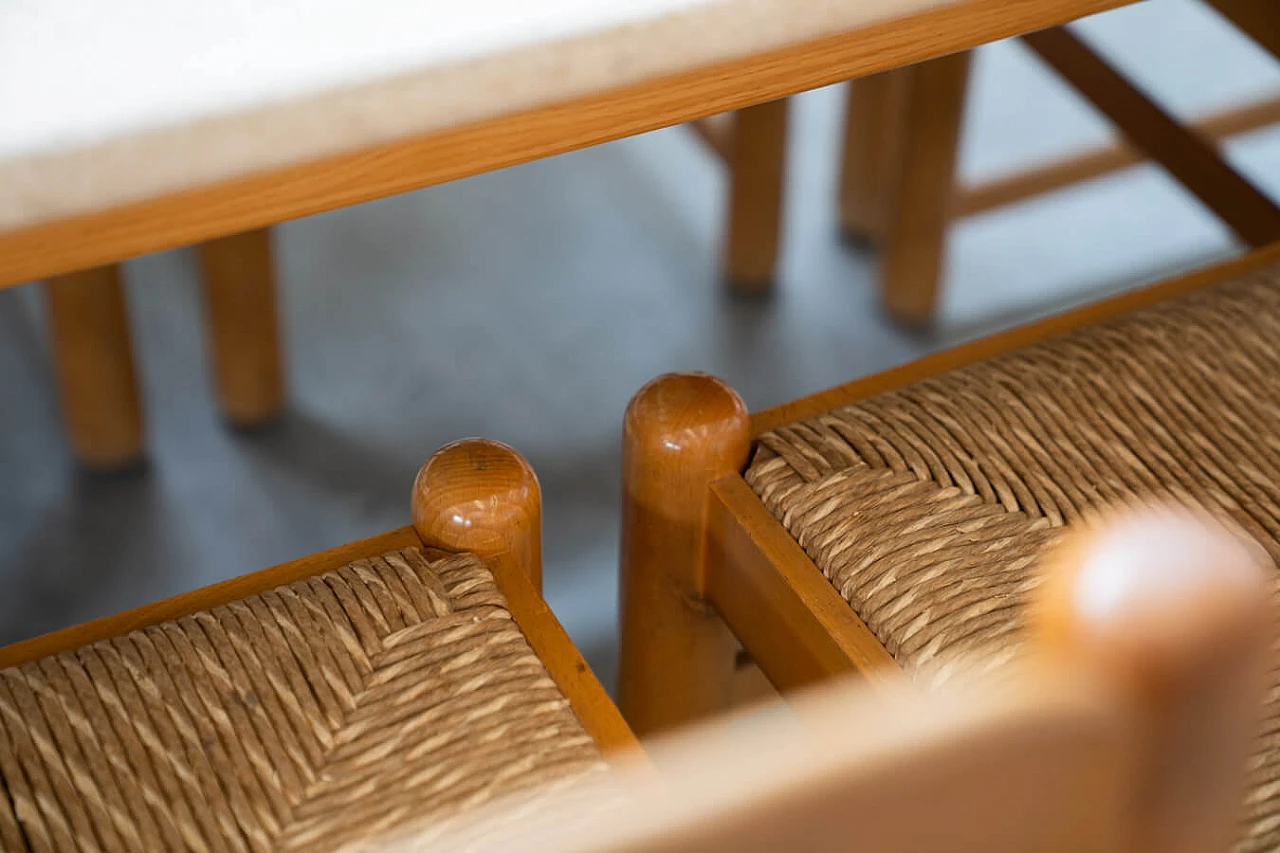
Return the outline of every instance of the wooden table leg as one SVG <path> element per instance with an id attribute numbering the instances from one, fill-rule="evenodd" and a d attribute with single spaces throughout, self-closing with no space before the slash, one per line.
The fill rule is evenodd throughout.
<path id="1" fill-rule="evenodd" d="M 784 98 L 739 110 L 735 113 L 732 140 L 728 161 L 730 186 L 725 254 L 725 273 L 730 286 L 736 292 L 744 294 L 762 294 L 771 290 L 775 278 L 782 224 L 789 99 Z"/>
<path id="2" fill-rule="evenodd" d="M 270 234 L 267 228 L 206 242 L 199 247 L 204 284 L 207 314 L 217 395 L 225 416 L 236 426 L 250 426 L 266 421 L 278 414 L 284 403 L 285 387 L 281 357 L 279 325 Z"/>
<path id="3" fill-rule="evenodd" d="M 103 469 L 122 468 L 140 460 L 143 448 L 143 427 L 126 309 L 119 267 L 111 265 L 50 278 L 44 284 L 53 357 L 65 421 L 71 445 L 80 461 L 88 467 Z"/>
<path id="4" fill-rule="evenodd" d="M 922 325 L 932 321 L 938 295 L 957 160 L 957 151 L 970 65 L 970 53 L 962 52 L 912 66 L 899 72 L 905 75 L 901 152 L 889 204 L 890 213 L 881 271 L 882 300 L 891 317 L 907 325 Z"/>

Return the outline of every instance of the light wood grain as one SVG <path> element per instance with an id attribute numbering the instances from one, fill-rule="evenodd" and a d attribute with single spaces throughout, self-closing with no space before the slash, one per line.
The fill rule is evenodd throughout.
<path id="1" fill-rule="evenodd" d="M 839 201 L 840 223 L 846 237 L 874 245 L 882 240 L 888 227 L 889 197 L 900 154 L 905 85 L 911 72 L 895 70 L 853 80 L 848 86 L 840 178 Z"/>
<path id="2" fill-rule="evenodd" d="M 1181 853 L 1226 850 L 1234 832 L 1246 745 L 1262 703 L 1274 631 L 1265 554 L 1204 518 L 1157 508 L 1089 527 L 1051 557 L 1031 615 L 1034 653 L 996 682 L 969 683 L 966 690 L 923 693 L 906 686 L 871 692 L 844 678 L 791 697 L 790 713 L 754 711 L 706 722 L 645 744 L 663 784 L 622 771 L 604 783 L 541 803 L 525 822 L 466 832 L 467 849 L 530 853 L 692 853 L 696 851 L 919 851 Z"/>
<path id="3" fill-rule="evenodd" d="M 524 573 L 539 594 L 542 586 L 541 489 L 531 465 L 518 453 L 504 444 L 484 439 L 464 439 L 441 448 L 420 468 L 412 488 L 411 510 L 414 526 L 425 545 L 451 552 L 470 552 L 483 558 L 496 574 Z"/>
<path id="4" fill-rule="evenodd" d="M 740 398 L 725 383 L 704 374 L 670 374 L 651 381 L 634 395 L 624 418 L 619 703 L 627 722 L 641 736 L 723 710 L 728 705 L 736 643 L 706 600 L 708 487 L 714 479 L 740 471 L 748 459 L 748 415 Z"/>
<path id="5" fill-rule="evenodd" d="M 876 684 L 895 683 L 904 675 L 887 651 L 742 478 L 735 474 L 712 483 L 708 519 L 711 542 L 706 596 L 772 684 L 784 692 L 818 683 L 835 676 L 857 672 Z"/>
<path id="6" fill-rule="evenodd" d="M 965 51 L 901 70 L 903 80 L 900 155 L 892 160 L 886 205 L 887 219 L 881 263 L 881 298 L 886 311 L 896 320 L 911 327 L 926 324 L 933 320 L 942 269 L 954 186 L 959 139 L 970 68 L 970 54 Z"/>
<path id="7" fill-rule="evenodd" d="M 1115 124 L 1133 144 L 1146 152 L 1229 226 L 1243 241 L 1256 247 L 1280 240 L 1280 208 L 1221 158 L 1211 143 L 1178 123 L 1122 75 L 1063 26 L 1025 36 L 1023 42 Z"/>
<path id="8" fill-rule="evenodd" d="M 774 704 L 784 701 L 781 695 L 756 664 L 743 652 L 737 656 L 733 674 L 730 701 L 731 712 L 752 706 L 758 707 L 768 704 Z"/>
<path id="9" fill-rule="evenodd" d="M 199 247 L 216 392 L 224 415 L 234 425 L 251 426 L 263 423 L 279 414 L 285 399 L 284 369 L 281 358 L 280 332 L 271 237 L 268 228 L 208 241 Z"/>
<path id="10" fill-rule="evenodd" d="M 751 415 L 752 436 L 795 421 L 806 419 L 871 396 L 896 389 L 944 372 L 1031 345 L 1087 324 L 1104 320 L 1233 278 L 1280 261 L 1280 244 L 1230 261 L 1091 303 L 1087 305 L 945 350 L 888 370 L 852 381 Z"/>
<path id="11" fill-rule="evenodd" d="M 1056 161 L 975 184 L 963 185 L 957 190 L 952 212 L 954 217 L 969 216 L 1095 178 L 1145 162 L 1147 157 L 1137 148 L 1121 139 L 1111 144 L 1081 152 Z M 1218 142 L 1280 123 L 1280 97 L 1270 97 L 1211 113 L 1192 122 L 1190 128 L 1203 137 Z"/>
<path id="12" fill-rule="evenodd" d="M 715 64 L 674 75 L 389 144 L 160 197 L 93 214 L 53 221 L 0 234 L 0 287 L 103 264 L 141 254 L 259 228 L 306 215 L 448 181 L 771 100 L 810 89 L 920 61 L 1128 4 L 1131 0 L 962 0 L 940 5 L 903 18 L 808 42 Z"/>
<path id="13" fill-rule="evenodd" d="M 137 463 L 142 457 L 144 429 L 126 306 L 119 267 L 112 265 L 51 278 L 44 284 L 51 347 L 65 425 L 73 449 L 81 463 L 95 469 L 115 469 Z"/>
<path id="14" fill-rule="evenodd" d="M 1276 58 L 1280 60 L 1280 8 L 1271 0 L 1207 0 L 1213 7 L 1236 26 L 1249 35 Z"/>
<path id="15" fill-rule="evenodd" d="M 1090 694 L 1074 696 L 1061 686 L 1045 692 L 942 698 L 903 692 L 875 698 L 841 683 L 793 702 L 794 713 L 757 713 L 703 725 L 646 747 L 661 773 L 661 785 L 620 772 L 601 793 L 616 799 L 619 786 L 639 792 L 613 807 L 591 808 L 592 791 L 578 790 L 561 801 L 544 802 L 524 826 L 467 832 L 465 837 L 493 837 L 466 850 L 534 853 L 678 853 L 803 851 L 807 853 L 966 851 L 989 853 L 1109 853 L 1120 850 L 1124 816 L 1121 802 L 1130 737 L 1116 711 Z M 393 847 L 388 850 L 449 850 L 458 847 L 448 838 L 438 845 Z"/>
<path id="16" fill-rule="evenodd" d="M 603 752 L 610 754 L 637 752 L 639 747 L 636 737 L 576 646 L 526 574 L 498 566 L 494 570 L 494 576 L 507 601 L 510 612 L 553 680 L 569 701 L 580 721 Z"/>
<path id="17" fill-rule="evenodd" d="M 725 236 L 724 263 L 725 276 L 732 290 L 744 294 L 760 294 L 768 292 L 774 285 L 781 239 L 786 169 L 786 152 L 789 99 L 781 99 L 738 110 L 734 115 L 733 135 L 728 164 L 729 183 L 727 229 Z"/>
<path id="18" fill-rule="evenodd" d="M 342 567 L 357 559 L 376 556 L 393 550 L 421 546 L 421 541 L 412 528 L 408 526 L 234 578 L 116 614 L 8 645 L 0 648 L 0 668 L 12 666 L 66 651 L 267 591 L 276 587 Z"/>
<path id="19" fill-rule="evenodd" d="M 17 665 L 234 601 L 344 566 L 353 561 L 409 547 L 424 547 L 441 553 L 442 542 L 469 544 L 490 555 L 487 561 L 518 625 L 592 738 L 608 753 L 637 750 L 636 741 L 612 702 L 535 587 L 538 565 L 529 565 L 529 551 L 541 545 L 531 530 L 538 529 L 540 500 L 531 470 L 519 455 L 497 442 L 471 440 L 444 447 L 421 471 L 413 495 L 415 521 L 433 533 L 426 543 L 414 527 L 405 527 L 108 617 L 0 648 L 0 668 Z M 449 522 L 450 509 L 477 522 L 468 532 Z M 509 532 L 497 528 L 506 522 L 513 526 Z"/>

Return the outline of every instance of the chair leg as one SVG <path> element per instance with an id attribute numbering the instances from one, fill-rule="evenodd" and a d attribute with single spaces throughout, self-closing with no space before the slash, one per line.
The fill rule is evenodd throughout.
<path id="1" fill-rule="evenodd" d="M 453 552 L 470 552 L 484 559 L 496 575 L 514 572 L 525 575 L 540 594 L 542 587 L 541 550 L 541 494 L 536 475 L 527 461 L 509 446 L 487 439 L 465 439 L 440 448 L 419 470 L 412 490 L 412 515 L 414 526 L 425 545 Z"/>
<path id="2" fill-rule="evenodd" d="M 143 450 L 143 426 L 126 308 L 118 265 L 110 265 L 47 279 L 44 286 L 53 357 L 65 421 L 71 444 L 82 465 L 99 469 L 118 469 L 140 461 Z"/>
<path id="3" fill-rule="evenodd" d="M 899 322 L 917 327 L 933 320 L 942 269 L 950 205 L 953 196 L 958 144 L 970 66 L 970 54 L 964 51 L 903 69 L 904 81 L 901 154 L 893 175 L 888 205 L 889 213 L 881 271 L 882 300 L 888 313 Z"/>
<path id="4" fill-rule="evenodd" d="M 725 275 L 732 290 L 743 295 L 758 295 L 771 291 L 776 273 L 782 223 L 789 99 L 785 98 L 736 111 L 728 166 L 730 185 L 725 253 Z"/>
<path id="5" fill-rule="evenodd" d="M 848 86 L 839 197 L 840 224 L 846 239 L 870 246 L 878 246 L 884 237 L 887 226 L 888 195 L 891 188 L 890 176 L 897 172 L 894 163 L 901 145 L 901 125 L 905 76 L 902 70 L 893 70 L 850 81 Z"/>
<path id="6" fill-rule="evenodd" d="M 1280 10 L 1274 0 L 1207 0 L 1210 4 L 1223 16 L 1280 60 Z"/>
<path id="7" fill-rule="evenodd" d="M 624 421 L 621 575 L 621 641 L 618 695 L 620 708 L 635 732 L 642 736 L 725 709 L 731 698 L 736 641 L 705 599 L 708 487 L 716 479 L 742 471 L 750 446 L 748 413 L 738 396 L 720 380 L 701 374 L 670 374 L 651 381 L 631 401 Z"/>
<path id="8" fill-rule="evenodd" d="M 266 421 L 278 414 L 283 405 L 285 391 L 280 349 L 278 317 L 270 234 L 267 228 L 205 242 L 199 248 L 217 394 L 225 416 L 235 425 L 250 426 Z"/>

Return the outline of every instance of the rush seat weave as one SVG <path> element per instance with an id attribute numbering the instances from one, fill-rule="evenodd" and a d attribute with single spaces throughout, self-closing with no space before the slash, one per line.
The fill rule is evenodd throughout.
<path id="1" fill-rule="evenodd" d="M 491 575 L 480 559 L 462 554 L 432 562 L 414 548 L 366 560 L 230 604 L 0 672 L 0 844 L 5 851 L 128 850 L 274 851 L 363 849 L 388 832 L 445 830 L 468 810 L 512 792 L 560 786 L 605 768 L 599 752 L 515 623 Z"/>
<path id="2" fill-rule="evenodd" d="M 1160 495 L 1228 514 L 1280 558 L 1280 269 L 1272 268 L 1042 343 L 774 430 L 761 437 L 746 479 L 897 661 L 916 677 L 934 683 L 948 678 L 961 660 L 998 668 L 1017 655 L 1026 595 L 1035 582 L 1036 557 L 1061 530 L 1101 507 Z M 1270 696 L 1266 729 L 1256 754 L 1243 850 L 1280 848 L 1280 686 Z"/>

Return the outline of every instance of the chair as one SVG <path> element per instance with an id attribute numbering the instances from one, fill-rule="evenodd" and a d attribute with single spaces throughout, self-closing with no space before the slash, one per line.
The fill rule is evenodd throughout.
<path id="1" fill-rule="evenodd" d="M 540 597 L 540 495 L 535 474 L 517 453 L 498 443 L 470 439 L 443 448 L 422 467 L 414 484 L 411 526 L 114 616 L 0 648 L 0 847 L 6 850 L 254 850 L 351 849 L 392 828 L 443 831 L 473 809 L 502 795 L 533 788 L 550 792 L 578 778 L 604 772 L 612 753 L 634 749 L 634 740 L 607 696 Z"/>
<path id="2" fill-rule="evenodd" d="M 948 225 L 954 219 L 1003 206 L 1150 159 L 1159 163 L 1214 213 L 1247 245 L 1258 248 L 1280 239 L 1280 209 L 1217 155 L 1212 143 L 1280 121 L 1280 102 L 1274 97 L 1206 116 L 1188 127 L 1179 124 L 1129 80 L 1064 27 L 1022 35 L 1022 42 L 1118 127 L 1124 141 L 975 186 L 957 185 L 955 172 L 971 59 L 968 51 L 850 81 L 839 193 L 839 219 L 845 236 L 881 250 L 881 299 L 891 317 L 909 326 L 925 325 L 932 320 L 937 303 Z M 786 103 L 778 102 L 768 110 L 702 124 L 700 134 L 727 157 L 731 186 L 725 269 L 728 280 L 739 290 L 758 292 L 772 285 L 782 204 L 782 173 L 786 142 Z M 1209 0 L 1210 4 L 1238 28 L 1279 57 L 1280 12 L 1264 0 Z"/>
<path id="3" fill-rule="evenodd" d="M 1267 596 L 1271 580 L 1263 553 L 1216 526 L 1179 511 L 1157 510 L 1109 521 L 1096 535 L 1079 535 L 1058 554 L 1038 595 L 1035 657 L 1006 682 L 944 694 L 906 690 L 875 694 L 848 679 L 794 696 L 788 712 L 747 715 L 705 723 L 646 745 L 661 778 L 620 768 L 531 806 L 522 800 L 512 810 L 488 809 L 460 832 L 428 845 L 410 835 L 387 850 L 618 851 L 1011 851 L 1224 851 L 1232 838 L 1249 735 L 1256 724 L 1275 620 Z"/>
<path id="4" fill-rule="evenodd" d="M 120 265 L 110 265 L 48 278 L 44 287 L 52 354 L 68 437 L 79 462 L 92 469 L 117 469 L 136 463 L 143 454 L 144 428 Z M 269 230 L 262 229 L 206 242 L 198 247 L 217 399 L 227 420 L 235 426 L 254 426 L 275 417 L 283 404 L 285 391 L 279 339 L 274 272 Z"/>
<path id="5" fill-rule="evenodd" d="M 1227 515 L 1275 555 L 1280 553 L 1280 416 L 1280 366 L 1275 345 L 1280 314 L 1280 246 L 982 340 L 752 416 L 726 384 L 701 374 L 659 377 L 636 394 L 625 417 L 620 707 L 641 736 L 718 712 L 728 703 L 738 644 L 782 692 L 855 671 L 876 684 L 911 678 L 929 684 L 945 683 L 970 659 L 997 671 L 1021 654 L 1036 556 L 1066 530 L 1085 523 L 1099 508 L 1162 496 Z M 1280 841 L 1279 754 L 1265 738 L 1257 744 L 1244 849 L 1271 849 Z M 1280 707 L 1274 690 L 1267 711 L 1274 727 Z"/>

